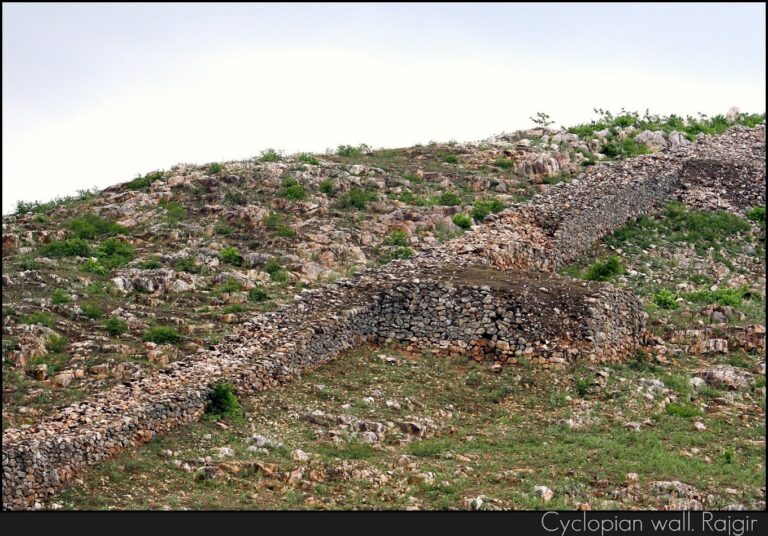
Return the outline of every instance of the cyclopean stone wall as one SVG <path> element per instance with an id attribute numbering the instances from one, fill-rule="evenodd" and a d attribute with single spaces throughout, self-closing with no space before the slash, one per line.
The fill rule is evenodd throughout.
<path id="1" fill-rule="evenodd" d="M 320 289 L 302 292 L 292 303 L 254 317 L 211 350 L 188 356 L 150 377 L 119 385 L 60 410 L 33 426 L 3 431 L 2 468 L 2 500 L 4 509 L 29 509 L 49 497 L 83 467 L 100 462 L 122 448 L 133 446 L 201 416 L 212 385 L 223 378 L 234 383 L 242 393 L 272 388 L 332 359 L 341 352 L 368 341 L 378 343 L 390 341 L 512 363 L 522 357 L 547 365 L 563 365 L 576 359 L 621 360 L 644 342 L 644 312 L 632 293 L 606 285 L 573 280 L 551 274 L 558 267 L 584 253 L 598 239 L 636 216 L 654 211 L 672 197 L 696 203 L 699 198 L 691 194 L 704 183 L 728 190 L 718 177 L 706 175 L 719 167 L 711 165 L 695 167 L 694 160 L 732 161 L 754 170 L 754 175 L 739 174 L 739 194 L 732 197 L 738 211 L 756 200 L 764 202 L 765 128 L 752 129 L 734 128 L 722 137 L 706 138 L 694 145 L 596 168 L 523 206 L 512 207 L 455 240 L 428 250 L 409 260 L 398 261 Z M 753 164 L 763 158 L 762 176 Z"/>

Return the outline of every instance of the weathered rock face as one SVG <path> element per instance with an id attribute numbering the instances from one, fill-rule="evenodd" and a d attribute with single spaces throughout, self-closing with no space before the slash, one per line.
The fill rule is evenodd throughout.
<path id="1" fill-rule="evenodd" d="M 717 138 L 591 171 L 522 207 L 514 206 L 456 240 L 426 250 L 412 259 L 398 261 L 314 291 L 304 291 L 292 304 L 252 317 L 237 334 L 226 338 L 211 351 L 201 351 L 166 366 L 162 373 L 143 377 L 140 371 L 123 370 L 124 383 L 63 409 L 29 428 L 3 431 L 3 509 L 26 509 L 52 494 L 82 468 L 105 459 L 119 449 L 149 440 L 153 436 L 202 416 L 211 386 L 222 378 L 233 382 L 241 393 L 271 388 L 331 359 L 343 351 L 367 341 L 380 342 L 389 340 L 510 363 L 524 355 L 542 364 L 561 364 L 573 359 L 620 360 L 644 342 L 644 314 L 637 300 L 629 293 L 604 284 L 591 284 L 551 275 L 556 268 L 577 257 L 604 235 L 633 218 L 654 211 L 673 195 L 685 196 L 686 167 L 693 160 L 719 159 L 723 147 L 732 147 L 731 158 L 764 158 L 764 127 L 754 130 L 734 128 L 721 139 Z M 734 204 L 754 198 L 764 200 L 764 169 L 744 180 L 744 193 L 733 197 Z M 699 180 L 723 189 L 722 177 L 705 175 L 716 166 L 701 166 Z M 163 291 L 171 282 L 162 278 L 154 289 Z M 754 155 L 751 148 L 762 143 L 763 150 Z"/>

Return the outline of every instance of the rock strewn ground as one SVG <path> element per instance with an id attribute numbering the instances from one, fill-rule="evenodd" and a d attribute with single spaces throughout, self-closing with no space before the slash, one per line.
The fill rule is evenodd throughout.
<path id="1" fill-rule="evenodd" d="M 201 413 L 207 388 L 218 377 L 238 378 L 238 385 L 260 388 L 287 378 L 310 365 L 314 365 L 355 344 L 366 334 L 362 326 L 370 322 L 371 307 L 367 304 L 382 281 L 394 281 L 409 275 L 416 278 L 430 267 L 441 267 L 449 260 L 469 266 L 478 261 L 465 253 L 480 253 L 478 262 L 488 262 L 484 253 L 510 241 L 524 246 L 518 251 L 527 268 L 551 269 L 557 266 L 565 254 L 557 250 L 558 242 L 550 239 L 544 244 L 518 237 L 557 235 L 551 227 L 526 221 L 523 229 L 515 227 L 510 231 L 502 223 L 521 225 L 521 220 L 512 216 L 517 210 L 513 209 L 488 226 L 488 234 L 475 232 L 445 247 L 428 251 L 412 260 L 394 263 L 378 271 L 371 271 L 350 281 L 321 290 L 279 312 L 263 314 L 264 323 L 256 319 L 240 333 L 211 352 L 173 365 L 170 373 L 142 380 L 131 386 L 121 386 L 104 396 L 68 409 L 38 425 L 23 431 L 9 430 L 3 434 L 4 506 L 32 506 L 37 498 L 48 494 L 82 465 L 99 460 L 124 444 L 148 439 L 155 432 L 196 417 Z M 617 226 L 653 207 L 668 190 L 668 182 L 640 181 L 650 195 L 630 198 L 642 203 L 625 207 L 621 195 L 595 198 L 592 190 L 611 184 L 615 193 L 639 184 L 618 174 L 612 182 L 611 176 L 585 177 L 580 189 L 567 192 L 565 196 L 581 193 L 569 203 L 556 193 L 542 199 L 542 214 L 546 214 L 546 204 L 561 203 L 561 215 L 572 209 L 576 217 L 583 216 L 591 204 L 598 203 L 594 216 L 605 215 Z M 582 250 L 613 228 L 595 225 L 586 229 L 580 238 L 565 237 L 571 244 L 568 255 L 576 255 Z M 79 427 L 89 428 L 95 422 L 107 426 L 98 432 L 84 433 Z M 258 344 L 264 338 L 280 338 L 272 349 Z M 124 416 L 119 419 L 102 418 L 111 408 Z M 70 427 L 76 429 L 71 440 L 60 432 Z M 317 360 L 299 356 L 307 349 Z M 119 409 L 112 406 L 121 398 L 127 400 Z M 501 258 L 511 259 L 514 267 L 517 258 L 507 254 Z M 487 244 L 477 245 L 480 236 L 485 236 Z M 44 445 L 28 437 L 44 438 Z M 456 260 L 456 248 L 465 255 Z M 334 300 L 341 308 L 333 309 Z M 326 337 L 312 337 L 319 333 Z"/>

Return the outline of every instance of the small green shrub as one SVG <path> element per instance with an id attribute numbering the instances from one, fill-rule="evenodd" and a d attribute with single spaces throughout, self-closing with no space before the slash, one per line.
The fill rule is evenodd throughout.
<path id="1" fill-rule="evenodd" d="M 737 288 L 720 288 L 713 291 L 706 290 L 687 293 L 684 295 L 685 299 L 695 303 L 717 304 L 735 307 L 739 306 L 746 300 L 759 299 L 759 295 L 751 290 L 747 285 Z"/>
<path id="2" fill-rule="evenodd" d="M 494 161 L 493 165 L 502 169 L 507 170 L 511 169 L 514 165 L 514 160 L 507 158 L 503 157 L 499 157 Z"/>
<path id="3" fill-rule="evenodd" d="M 285 221 L 284 217 L 280 213 L 272 212 L 264 218 L 263 222 L 268 229 L 274 231 L 278 236 L 285 237 L 293 237 L 296 233 Z"/>
<path id="4" fill-rule="evenodd" d="M 329 179 L 325 179 L 320 183 L 319 187 L 319 191 L 325 194 L 329 197 L 333 197 L 335 194 L 335 188 L 333 180 Z"/>
<path id="5" fill-rule="evenodd" d="M 283 265 L 278 258 L 270 258 L 265 262 L 264 270 L 269 274 L 271 279 L 276 282 L 286 282 L 288 278 Z"/>
<path id="6" fill-rule="evenodd" d="M 71 302 L 69 294 L 61 288 L 56 288 L 52 294 L 51 300 L 53 304 L 65 304 Z"/>
<path id="7" fill-rule="evenodd" d="M 766 226 L 766 206 L 757 206 L 750 209 L 746 214 L 747 218 L 752 221 L 759 223 L 764 230 Z"/>
<path id="8" fill-rule="evenodd" d="M 104 327 L 105 331 L 111 335 L 117 337 L 123 334 L 128 330 L 128 326 L 126 322 L 117 317 L 113 316 L 105 321 Z"/>
<path id="9" fill-rule="evenodd" d="M 240 190 L 236 188 L 229 188 L 225 191 L 224 200 L 227 205 L 235 206 L 239 206 L 248 204 L 248 200 L 246 195 Z"/>
<path id="10" fill-rule="evenodd" d="M 213 386 L 208 396 L 206 407 L 206 414 L 219 418 L 242 419 L 243 413 L 239 401 L 236 395 L 234 387 L 230 383 L 224 382 L 219 382 Z"/>
<path id="11" fill-rule="evenodd" d="M 306 198 L 306 192 L 304 186 L 298 182 L 294 177 L 285 177 L 282 182 L 282 187 L 279 194 L 282 197 L 293 200 L 302 200 Z"/>
<path id="12" fill-rule="evenodd" d="M 385 241 L 386 245 L 397 246 L 408 246 L 410 243 L 407 233 L 401 230 L 393 230 L 387 237 Z"/>
<path id="13" fill-rule="evenodd" d="M 354 188 L 341 197 L 339 204 L 341 208 L 354 208 L 358 210 L 365 210 L 368 203 L 377 199 L 377 197 L 374 193 L 365 191 L 365 190 L 358 188 Z"/>
<path id="14" fill-rule="evenodd" d="M 265 289 L 258 287 L 251 289 L 248 293 L 249 300 L 253 302 L 261 302 L 266 301 L 270 299 L 269 295 Z"/>
<path id="15" fill-rule="evenodd" d="M 47 327 L 53 327 L 54 323 L 54 317 L 50 313 L 44 312 L 35 312 L 27 315 L 22 318 L 21 321 L 22 324 L 28 324 L 32 325 L 36 324 L 40 324 Z"/>
<path id="16" fill-rule="evenodd" d="M 472 211 L 472 216 L 474 220 L 479 222 L 486 218 L 491 213 L 496 213 L 502 211 L 505 207 L 504 203 L 500 200 L 496 199 L 489 199 L 485 200 L 476 200 Z"/>
<path id="17" fill-rule="evenodd" d="M 147 258 L 139 264 L 140 268 L 149 270 L 152 269 L 158 269 L 162 267 L 162 262 L 156 257 L 152 256 Z"/>
<path id="18" fill-rule="evenodd" d="M 78 257 L 88 257 L 91 253 L 91 249 L 88 243 L 81 238 L 73 238 L 60 241 L 51 242 L 43 247 L 43 252 L 45 256 L 55 258 L 80 256 Z"/>
<path id="19" fill-rule="evenodd" d="M 455 214 L 452 219 L 453 223 L 457 226 L 463 229 L 469 229 L 472 225 L 472 221 L 473 221 L 472 217 L 466 214 L 460 214 Z"/>
<path id="20" fill-rule="evenodd" d="M 623 272 L 623 267 L 618 256 L 612 256 L 603 261 L 596 261 L 595 263 L 588 267 L 585 273 L 585 279 L 592 281 L 608 281 L 610 278 Z"/>
<path id="21" fill-rule="evenodd" d="M 662 289 L 654 294 L 653 299 L 653 303 L 662 309 L 667 310 L 674 310 L 678 309 L 679 305 L 677 301 L 677 296 L 671 291 L 667 289 Z"/>
<path id="22" fill-rule="evenodd" d="M 459 164 L 459 159 L 456 155 L 448 153 L 444 151 L 437 151 L 435 154 L 436 157 L 446 163 L 455 164 Z"/>
<path id="23" fill-rule="evenodd" d="M 222 314 L 235 314 L 243 312 L 246 309 L 240 304 L 230 304 L 232 305 L 225 306 L 221 311 Z"/>
<path id="24" fill-rule="evenodd" d="M 263 162 L 278 162 L 282 160 L 282 153 L 275 150 L 269 147 L 268 149 L 261 151 L 258 161 Z"/>
<path id="25" fill-rule="evenodd" d="M 371 151 L 371 147 L 366 144 L 360 144 L 356 146 L 348 145 L 339 145 L 336 152 L 339 156 L 346 157 L 358 157 L 362 155 Z"/>
<path id="26" fill-rule="evenodd" d="M 103 313 L 99 307 L 93 304 L 86 303 L 79 306 L 82 310 L 82 314 L 88 318 L 93 320 L 97 319 L 101 317 Z"/>
<path id="27" fill-rule="evenodd" d="M 223 165 L 219 163 L 212 163 L 208 168 L 208 172 L 210 175 L 217 174 L 221 173 L 224 169 Z"/>
<path id="28" fill-rule="evenodd" d="M 223 262 L 234 266 L 238 266 L 242 265 L 243 259 L 238 249 L 232 246 L 228 246 L 221 249 L 219 253 L 219 259 Z"/>
<path id="29" fill-rule="evenodd" d="M 105 275 L 109 273 L 109 269 L 104 266 L 97 260 L 92 258 L 87 260 L 81 265 L 81 269 L 85 272 L 90 273 L 97 275 Z"/>
<path id="30" fill-rule="evenodd" d="M 610 158 L 615 158 L 619 157 L 626 158 L 630 158 L 635 156 L 649 153 L 650 151 L 646 145 L 637 142 L 631 138 L 626 138 L 623 140 L 613 140 L 606 143 L 601 147 L 601 152 Z"/>
<path id="31" fill-rule="evenodd" d="M 230 224 L 225 221 L 217 221 L 214 226 L 214 232 L 219 235 L 226 236 L 232 236 L 235 230 Z"/>
<path id="32" fill-rule="evenodd" d="M 141 339 L 146 342 L 152 342 L 158 344 L 166 344 L 164 343 L 176 344 L 181 341 L 181 337 L 175 328 L 164 326 L 156 326 L 145 331 Z"/>
<path id="33" fill-rule="evenodd" d="M 135 249 L 131 244 L 116 238 L 108 238 L 100 244 L 96 251 L 96 255 L 100 263 L 109 269 L 124 266 L 134 258 Z"/>
<path id="34" fill-rule="evenodd" d="M 453 192 L 444 192 L 440 195 L 438 204 L 444 206 L 457 206 L 462 204 L 461 198 L 457 194 Z"/>
<path id="35" fill-rule="evenodd" d="M 300 153 L 297 158 L 297 161 L 307 164 L 312 165 L 319 165 L 320 161 L 316 157 L 309 153 Z"/>
<path id="36" fill-rule="evenodd" d="M 174 225 L 186 219 L 187 217 L 187 211 L 181 204 L 175 201 L 164 201 L 160 203 L 160 207 L 165 210 L 165 221 L 169 224 Z"/>
<path id="37" fill-rule="evenodd" d="M 229 277 L 217 286 L 217 291 L 219 294 L 223 293 L 227 293 L 238 292 L 243 290 L 243 285 L 236 278 Z"/>
<path id="38" fill-rule="evenodd" d="M 64 352 L 69 342 L 67 338 L 63 336 L 55 335 L 50 335 L 46 341 L 45 346 L 48 351 L 52 353 L 59 353 Z"/>
<path id="39" fill-rule="evenodd" d="M 381 263 L 386 263 L 396 259 L 407 259 L 413 256 L 413 250 L 409 247 L 397 246 L 384 252 L 379 258 Z"/>
<path id="40" fill-rule="evenodd" d="M 164 176 L 164 172 L 160 171 L 154 171 L 143 176 L 139 175 L 134 179 L 126 184 L 126 187 L 131 190 L 141 190 L 148 189 L 152 182 L 159 180 L 162 180 Z"/>
<path id="41" fill-rule="evenodd" d="M 95 214 L 88 214 L 81 217 L 72 219 L 69 223 L 69 227 L 73 232 L 77 238 L 86 239 L 93 239 L 100 236 L 111 236 L 127 232 L 127 228 L 111 220 L 105 219 Z"/>
<path id="42" fill-rule="evenodd" d="M 589 391 L 592 385 L 591 379 L 584 377 L 580 377 L 575 379 L 574 384 L 575 390 L 579 397 L 584 398 L 589 394 Z"/>
<path id="43" fill-rule="evenodd" d="M 190 257 L 183 257 L 178 259 L 174 265 L 174 270 L 178 272 L 183 272 L 195 274 L 199 272 L 200 270 L 199 266 L 196 263 L 194 258 Z"/>

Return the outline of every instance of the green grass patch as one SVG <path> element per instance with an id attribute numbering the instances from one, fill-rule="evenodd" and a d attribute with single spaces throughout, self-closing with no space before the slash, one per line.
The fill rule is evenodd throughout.
<path id="1" fill-rule="evenodd" d="M 181 342 L 181 337 L 177 330 L 171 327 L 165 326 L 155 326 L 157 327 L 152 327 L 145 331 L 141 339 L 146 342 L 152 342 L 158 344 L 163 344 L 167 343 L 174 344 Z"/>

